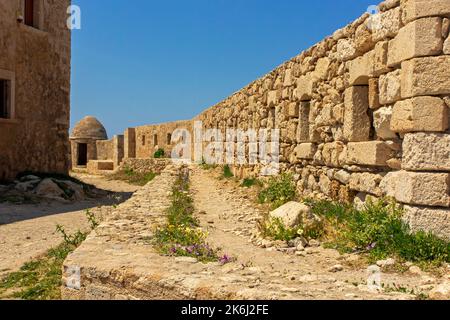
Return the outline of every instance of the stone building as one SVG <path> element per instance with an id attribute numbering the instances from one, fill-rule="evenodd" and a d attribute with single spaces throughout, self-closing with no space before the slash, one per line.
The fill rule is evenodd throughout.
<path id="1" fill-rule="evenodd" d="M 87 167 L 88 162 L 91 160 L 97 160 L 99 154 L 100 160 L 112 159 L 112 151 L 111 144 L 108 140 L 106 129 L 104 127 L 95 117 L 87 116 L 75 125 L 70 137 L 71 145 L 71 155 L 72 167 Z"/>
<path id="2" fill-rule="evenodd" d="M 71 39 L 71 33 L 66 24 L 68 7 L 71 0 L 0 0 L 0 180 L 11 180 L 20 172 L 26 171 L 67 173 L 69 168 L 69 131 Z"/>

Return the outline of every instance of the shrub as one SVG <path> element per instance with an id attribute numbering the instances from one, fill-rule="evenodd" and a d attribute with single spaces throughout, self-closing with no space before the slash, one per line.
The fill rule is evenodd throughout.
<path id="1" fill-rule="evenodd" d="M 289 241 L 298 237 L 302 235 L 303 231 L 301 227 L 291 228 L 286 227 L 278 217 L 274 219 L 269 219 L 263 222 L 260 227 L 262 234 L 265 238 L 270 238 L 274 240 Z"/>
<path id="2" fill-rule="evenodd" d="M 137 172 L 132 169 L 126 166 L 123 170 L 110 175 L 107 177 L 111 180 L 120 180 L 125 181 L 131 184 L 139 186 L 143 186 L 150 182 L 151 181 L 157 176 L 157 174 L 153 172 Z"/>
<path id="3" fill-rule="evenodd" d="M 384 200 L 373 202 L 368 201 L 363 209 L 357 210 L 351 206 L 327 201 L 320 201 L 306 200 L 305 202 L 311 206 L 313 213 L 325 218 L 329 228 L 326 234 L 328 245 L 342 252 L 360 252 L 367 253 L 372 261 L 385 258 L 389 256 L 395 256 L 402 259 L 414 262 L 438 263 L 445 262 L 450 262 L 450 242 L 441 239 L 430 233 L 420 232 L 412 232 L 407 224 L 401 218 L 404 211 L 394 203 Z"/>
<path id="4" fill-rule="evenodd" d="M 241 185 L 243 187 L 249 188 L 255 186 L 260 186 L 261 184 L 261 183 L 258 179 L 254 178 L 247 178 L 245 179 L 244 179 Z"/>
<path id="5" fill-rule="evenodd" d="M 272 177 L 268 182 L 268 186 L 261 191 L 258 196 L 259 203 L 270 203 L 272 208 L 275 209 L 290 201 L 294 200 L 296 195 L 296 187 L 291 174 L 285 173 L 281 175 L 276 177 Z"/>
<path id="6" fill-rule="evenodd" d="M 229 179 L 227 178 L 232 178 L 234 176 L 229 165 L 225 165 L 223 168 L 223 177 Z"/>
<path id="7" fill-rule="evenodd" d="M 154 154 L 154 158 L 164 158 L 165 154 L 165 153 L 164 149 L 161 148 L 157 150 Z"/>

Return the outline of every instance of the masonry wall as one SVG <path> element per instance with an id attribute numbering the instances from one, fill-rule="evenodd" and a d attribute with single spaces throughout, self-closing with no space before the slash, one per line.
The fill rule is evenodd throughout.
<path id="1" fill-rule="evenodd" d="M 70 31 L 66 26 L 67 10 L 71 0 L 43 0 L 41 13 L 42 23 L 39 30 L 25 25 L 17 21 L 21 0 L 0 0 L 0 70 L 11 72 L 15 79 L 15 116 L 11 119 L 0 119 L 0 180 L 13 179 L 18 172 L 31 170 L 32 171 L 67 173 L 70 161 L 69 157 L 70 151 L 68 132 L 69 128 L 71 36 Z"/>
<path id="2" fill-rule="evenodd" d="M 360 203 L 370 198 L 390 196 L 406 206 L 406 218 L 413 228 L 430 230 L 443 237 L 450 238 L 450 132 L 449 128 L 450 100 L 450 0 L 387 0 L 379 5 L 381 13 L 375 16 L 365 15 L 226 99 L 197 116 L 194 120 L 202 120 L 204 128 L 220 128 L 224 136 L 226 128 L 253 129 L 268 129 L 279 128 L 281 132 L 281 172 L 293 172 L 299 193 L 304 196 L 325 197 L 341 201 Z M 129 154 L 139 158 L 149 158 L 160 147 L 170 150 L 165 136 L 181 123 L 170 123 L 161 125 L 139 127 L 125 133 L 125 145 L 131 145 Z M 259 176 L 261 165 L 247 166 L 233 166 L 238 177 Z M 181 126 L 189 126 L 189 122 L 183 122 Z M 152 141 L 156 133 L 159 141 Z"/>

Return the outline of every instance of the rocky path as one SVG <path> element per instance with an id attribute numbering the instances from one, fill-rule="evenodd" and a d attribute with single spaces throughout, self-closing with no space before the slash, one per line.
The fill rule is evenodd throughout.
<path id="1" fill-rule="evenodd" d="M 0 203 L 0 275 L 17 270 L 25 263 L 43 254 L 49 249 L 59 244 L 62 240 L 61 235 L 55 232 L 56 225 L 61 224 L 70 233 L 88 228 L 88 222 L 86 216 L 86 209 L 90 209 L 98 215 L 108 213 L 111 205 L 126 200 L 137 188 L 120 181 L 109 181 L 104 178 L 84 175 L 86 176 L 77 176 L 86 183 L 92 184 L 100 189 L 115 192 L 106 197 L 81 201 L 74 203 L 62 203 L 54 202 L 29 205 L 15 205 L 7 203 Z"/>
<path id="2" fill-rule="evenodd" d="M 334 250 L 325 249 L 320 247 L 307 248 L 305 252 L 296 253 L 295 249 L 283 248 L 263 248 L 254 244 L 254 236 L 257 226 L 257 222 L 262 212 L 249 200 L 245 190 L 235 184 L 217 179 L 212 173 L 194 167 L 191 178 L 194 201 L 197 210 L 203 227 L 209 230 L 209 242 L 233 257 L 237 258 L 237 262 L 224 267 L 232 273 L 250 276 L 248 283 L 242 284 L 249 288 L 256 288 L 262 293 L 274 292 L 275 298 L 317 299 L 413 299 L 419 293 L 429 290 L 437 280 L 424 274 L 413 274 L 409 273 L 399 274 L 382 274 L 382 281 L 386 287 L 391 288 L 388 292 L 370 292 L 367 287 L 368 271 L 366 266 L 357 263 L 358 256 L 342 256 Z M 345 262 L 353 259 L 353 264 Z"/>

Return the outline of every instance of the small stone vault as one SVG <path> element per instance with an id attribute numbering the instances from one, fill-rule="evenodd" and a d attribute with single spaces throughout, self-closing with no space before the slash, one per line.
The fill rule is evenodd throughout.
<path id="1" fill-rule="evenodd" d="M 365 14 L 355 21 L 231 96 L 197 116 L 194 120 L 202 120 L 204 128 L 220 128 L 224 135 L 226 128 L 281 129 L 281 170 L 293 173 L 299 193 L 308 196 L 325 196 L 336 200 L 361 202 L 371 197 L 391 196 L 406 206 L 406 218 L 413 228 L 430 230 L 443 237 L 450 238 L 450 133 L 449 129 L 450 91 L 450 0 L 386 0 L 379 5 L 380 12 L 375 15 Z M 127 129 L 124 134 L 123 155 L 124 159 L 149 158 L 159 146 L 171 152 L 170 133 L 177 127 L 192 128 L 192 120 Z M 236 165 L 233 169 L 238 177 L 258 176 L 260 165 Z M 101 159 L 105 155 L 97 149 L 97 158 Z"/>

